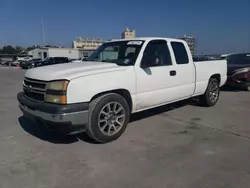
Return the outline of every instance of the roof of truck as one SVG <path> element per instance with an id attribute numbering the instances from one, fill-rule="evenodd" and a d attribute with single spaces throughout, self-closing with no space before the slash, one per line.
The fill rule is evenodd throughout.
<path id="1" fill-rule="evenodd" d="M 172 38 L 155 37 L 135 37 L 137 38 L 129 39 L 113 39 L 110 41 L 107 42 L 120 41 L 125 41 L 138 40 L 142 40 L 146 41 L 151 40 L 170 40 L 179 41 L 183 42 L 185 40 L 180 39 Z"/>

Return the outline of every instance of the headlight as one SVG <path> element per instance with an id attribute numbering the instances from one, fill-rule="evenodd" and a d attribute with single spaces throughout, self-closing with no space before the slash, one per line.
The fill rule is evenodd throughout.
<path id="1" fill-rule="evenodd" d="M 67 98 L 66 96 L 67 88 L 69 81 L 65 80 L 61 81 L 55 81 L 47 83 L 46 88 L 46 94 L 44 100 L 45 102 L 61 104 L 67 104 Z"/>
<path id="2" fill-rule="evenodd" d="M 236 74 L 245 73 L 249 71 L 250 71 L 250 67 L 246 68 L 244 68 L 236 70 L 235 73 Z"/>
<path id="3" fill-rule="evenodd" d="M 49 90 L 57 90 L 61 91 L 63 90 L 67 90 L 67 88 L 69 81 L 65 80 L 63 81 L 56 81 L 50 82 L 46 85 L 46 89 Z"/>

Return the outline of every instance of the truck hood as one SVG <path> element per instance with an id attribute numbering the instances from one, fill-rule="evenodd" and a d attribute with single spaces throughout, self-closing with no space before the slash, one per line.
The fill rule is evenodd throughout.
<path id="1" fill-rule="evenodd" d="M 98 62 L 88 61 L 84 61 L 86 62 L 72 63 L 68 63 L 62 64 L 52 65 L 41 67 L 30 69 L 26 72 L 25 77 L 31 78 L 33 79 L 49 81 L 54 80 L 66 79 L 71 80 L 75 78 L 94 74 L 98 74 L 107 72 L 120 71 L 126 70 L 127 67 L 123 66 L 119 66 L 113 63 Z"/>

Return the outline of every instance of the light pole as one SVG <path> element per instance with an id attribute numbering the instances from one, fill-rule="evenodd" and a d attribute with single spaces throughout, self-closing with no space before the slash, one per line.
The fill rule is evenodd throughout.
<path id="1" fill-rule="evenodd" d="M 42 42 L 44 46 L 45 44 L 45 38 L 44 33 L 44 29 L 43 16 L 41 16 L 41 20 L 42 32 Z"/>

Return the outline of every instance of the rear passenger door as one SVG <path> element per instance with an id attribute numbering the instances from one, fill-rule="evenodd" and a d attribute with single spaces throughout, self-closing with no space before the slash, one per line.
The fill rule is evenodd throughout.
<path id="1" fill-rule="evenodd" d="M 171 41 L 170 43 L 173 54 L 173 61 L 175 65 L 176 74 L 176 78 L 178 81 L 179 86 L 178 87 L 178 96 L 181 98 L 185 98 L 190 97 L 193 95 L 195 88 L 195 68 L 192 59 L 192 57 L 188 55 L 187 50 L 189 50 L 188 46 L 186 43 L 175 41 Z"/>
<path id="2" fill-rule="evenodd" d="M 183 93 L 180 92 L 179 87 L 181 85 L 181 81 L 177 75 L 178 73 L 176 69 L 176 66 L 172 60 L 169 48 L 169 45 L 166 40 L 151 40 L 147 45 L 144 51 L 140 67 L 136 66 L 135 69 L 137 77 L 137 97 L 136 111 L 137 111 L 161 105 L 170 102 L 174 101 L 182 97 Z M 145 61 L 149 63 L 148 67 L 144 68 L 142 65 Z"/>

